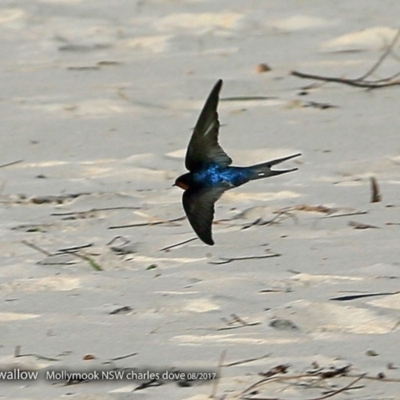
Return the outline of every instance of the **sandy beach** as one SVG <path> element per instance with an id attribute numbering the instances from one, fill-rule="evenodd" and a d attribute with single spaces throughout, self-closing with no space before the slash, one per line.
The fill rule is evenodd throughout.
<path id="1" fill-rule="evenodd" d="M 1 88 L 0 201 L 0 397 L 7 399 L 209 399 L 325 399 L 400 399 L 400 186 L 399 86 L 372 89 L 293 76 L 292 71 L 350 81 L 371 73 L 360 82 L 379 82 L 400 72 L 400 41 L 394 43 L 400 11 L 399 2 L 290 0 L 284 1 L 197 1 L 23 0 L 0 4 Z M 181 202 L 182 190 L 171 185 L 184 171 L 185 150 L 204 101 L 218 78 L 224 80 L 219 108 L 221 145 L 237 165 L 249 165 L 300 152 L 302 156 L 284 164 L 299 171 L 254 182 L 228 192 L 217 202 L 213 233 L 216 245 L 209 247 L 197 239 L 184 214 Z M 50 379 L 66 371 L 81 373 L 82 379 Z M 379 185 L 373 203 L 371 177 Z M 38 373 L 32 378 L 18 375 L 25 371 Z M 370 70 L 386 51 L 382 64 Z M 124 371 L 123 378 L 106 373 Z"/>

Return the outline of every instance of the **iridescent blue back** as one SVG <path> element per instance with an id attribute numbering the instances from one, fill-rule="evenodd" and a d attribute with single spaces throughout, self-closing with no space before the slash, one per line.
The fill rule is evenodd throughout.
<path id="1" fill-rule="evenodd" d="M 193 181 L 197 184 L 203 187 L 211 187 L 219 185 L 224 184 L 235 187 L 239 186 L 249 181 L 251 177 L 254 173 L 251 168 L 247 167 L 230 167 L 222 168 L 215 164 L 211 165 L 206 169 L 201 170 L 197 172 L 193 173 Z"/>

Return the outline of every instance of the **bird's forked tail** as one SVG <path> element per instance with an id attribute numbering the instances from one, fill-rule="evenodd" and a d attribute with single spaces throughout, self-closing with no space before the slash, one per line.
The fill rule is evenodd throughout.
<path id="1" fill-rule="evenodd" d="M 297 157 L 301 155 L 301 152 L 293 155 L 277 159 L 263 163 L 251 166 L 252 170 L 254 171 L 254 175 L 249 180 L 254 180 L 272 176 L 279 175 L 284 173 L 291 172 L 297 170 L 297 168 L 288 169 L 284 170 L 272 170 L 271 167 L 293 158 Z"/>

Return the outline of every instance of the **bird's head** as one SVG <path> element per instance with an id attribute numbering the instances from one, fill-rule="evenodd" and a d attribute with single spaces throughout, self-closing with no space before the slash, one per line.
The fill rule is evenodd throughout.
<path id="1" fill-rule="evenodd" d="M 184 190 L 187 190 L 191 185 L 191 178 L 190 173 L 186 173 L 186 174 L 179 176 L 176 180 L 173 186 L 177 186 Z"/>

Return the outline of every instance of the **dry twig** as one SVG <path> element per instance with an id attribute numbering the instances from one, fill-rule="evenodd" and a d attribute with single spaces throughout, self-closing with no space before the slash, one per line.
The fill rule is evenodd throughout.
<path id="1" fill-rule="evenodd" d="M 378 202 L 382 201 L 382 197 L 379 190 L 379 186 L 377 181 L 375 177 L 371 177 L 370 179 L 371 185 L 371 203 Z"/>
<path id="2" fill-rule="evenodd" d="M 123 206 L 117 206 L 115 207 L 94 208 L 93 208 L 86 211 L 74 211 L 68 212 L 52 213 L 49 215 L 54 216 L 68 216 L 72 217 L 68 219 L 70 219 L 74 216 L 84 216 L 88 215 L 92 213 L 105 211 L 124 210 L 135 210 L 140 209 L 140 207 L 136 207 L 132 206 L 133 207 Z"/>
<path id="3" fill-rule="evenodd" d="M 232 258 L 226 258 L 222 257 L 218 259 L 221 261 L 212 261 L 208 262 L 208 264 L 217 265 L 226 264 L 230 263 L 234 261 L 242 261 L 247 260 L 262 259 L 281 256 L 281 254 L 276 253 L 274 254 L 270 254 L 258 256 L 248 256 Z"/>
<path id="4" fill-rule="evenodd" d="M 217 391 L 218 386 L 221 374 L 222 367 L 224 363 L 225 358 L 227 351 L 228 350 L 223 350 L 220 356 L 219 361 L 217 367 L 217 371 L 216 369 L 217 376 L 213 383 L 212 392 L 211 390 L 210 398 L 213 399 L 216 397 Z"/>
<path id="5" fill-rule="evenodd" d="M 386 296 L 398 294 L 400 293 L 400 291 L 396 291 L 394 292 L 390 292 L 370 293 L 366 293 L 354 295 L 347 295 L 330 298 L 329 300 L 334 301 L 349 301 L 356 300 L 362 298 L 373 297 L 382 296 Z"/>
<path id="6" fill-rule="evenodd" d="M 313 375 L 307 374 L 299 374 L 301 375 L 285 376 L 279 376 L 273 375 L 263 379 L 253 384 L 236 396 L 234 397 L 240 397 L 241 399 L 256 400 L 272 400 L 271 398 L 248 396 L 245 394 L 251 392 L 249 391 L 254 391 L 255 388 L 267 383 L 271 382 L 282 381 L 287 381 L 296 379 L 309 378 L 313 377 Z M 366 377 L 367 374 L 363 374 L 360 376 L 356 376 L 354 380 L 347 385 L 341 388 L 331 392 L 325 395 L 308 399 L 309 400 L 323 400 L 334 396 L 347 390 L 354 389 L 354 384 Z M 321 375 L 316 376 L 320 379 L 328 379 Z M 285 400 L 280 398 L 276 398 L 273 400 Z M 345 370 L 345 376 L 349 377 Z"/>
<path id="7" fill-rule="evenodd" d="M 109 229 L 118 229 L 136 227 L 149 226 L 165 224 L 177 222 L 186 219 L 186 215 L 182 217 L 176 218 L 168 220 L 164 220 L 152 222 L 140 223 L 135 224 L 123 225 L 111 226 L 107 228 Z"/>
<path id="8" fill-rule="evenodd" d="M 262 322 L 257 322 L 249 323 L 245 321 L 236 314 L 231 314 L 232 320 L 230 321 L 225 318 L 221 319 L 228 325 L 227 327 L 219 328 L 218 331 L 236 329 L 244 327 L 255 326 L 262 324 L 260 323 Z M 233 325 L 235 324 L 240 324 L 238 325 Z"/>
<path id="9" fill-rule="evenodd" d="M 223 367 L 230 367 L 240 365 L 251 362 L 260 360 L 266 358 L 270 356 L 270 354 L 268 354 L 258 357 L 241 360 L 235 361 L 228 364 L 224 364 Z"/>
<path id="10" fill-rule="evenodd" d="M 90 266 L 97 271 L 101 271 L 103 270 L 101 266 L 97 263 L 90 257 L 84 254 L 78 253 L 77 249 L 81 249 L 79 248 L 91 246 L 91 243 L 90 245 L 86 245 L 79 247 L 73 247 L 69 249 L 65 249 L 61 250 L 60 249 L 58 253 L 51 253 L 34 244 L 29 242 L 25 240 L 20 241 L 27 246 L 49 257 L 55 256 L 61 254 L 69 254 L 89 262 Z"/>
<path id="11" fill-rule="evenodd" d="M 11 166 L 19 163 L 23 162 L 23 160 L 18 160 L 16 161 L 15 161 L 7 163 L 0 165 L 0 168 Z"/>
<path id="12" fill-rule="evenodd" d="M 49 257 L 50 256 L 52 256 L 53 255 L 49 252 L 36 245 L 25 240 L 20 241 L 27 246 Z"/>
<path id="13" fill-rule="evenodd" d="M 377 70 L 387 57 L 392 51 L 400 36 L 400 28 L 387 48 L 372 67 L 364 74 L 358 78 L 352 79 L 335 77 L 331 77 L 312 74 L 304 73 L 297 71 L 292 71 L 291 75 L 301 78 L 310 79 L 327 82 L 333 82 L 358 87 L 370 89 L 374 89 L 392 86 L 400 85 L 400 79 L 396 79 L 400 74 L 398 73 L 386 78 L 374 80 L 367 80 L 368 77 Z"/>
<path id="14" fill-rule="evenodd" d="M 169 245 L 158 250 L 161 251 L 169 251 L 169 250 L 182 245 L 186 244 L 195 240 L 197 240 L 197 237 L 194 237 L 189 239 L 170 245 Z"/>

